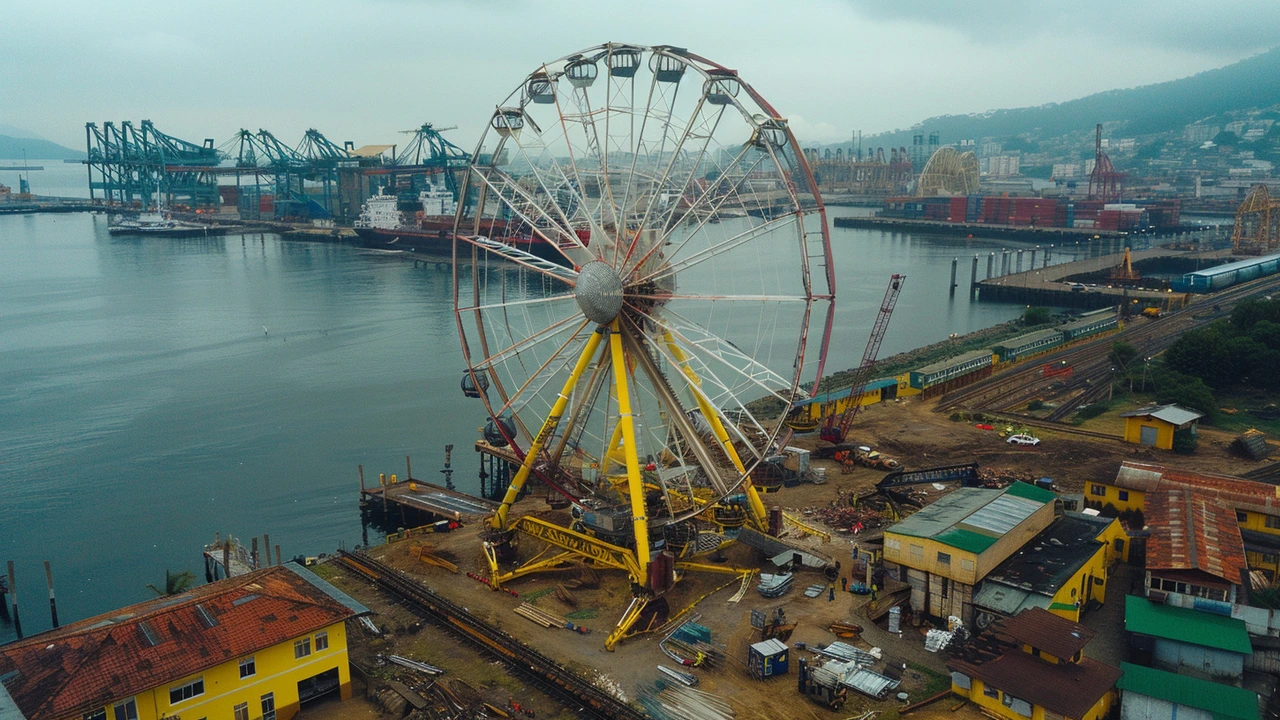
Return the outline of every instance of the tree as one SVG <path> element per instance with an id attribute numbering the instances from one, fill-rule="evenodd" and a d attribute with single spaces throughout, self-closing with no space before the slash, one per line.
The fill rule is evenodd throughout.
<path id="1" fill-rule="evenodd" d="M 1189 428 L 1184 430 L 1176 430 L 1173 435 L 1172 446 L 1173 451 L 1180 454 L 1193 454 L 1196 450 L 1198 444 L 1196 435 Z"/>
<path id="2" fill-rule="evenodd" d="M 1165 353 L 1165 365 L 1175 372 L 1201 379 L 1216 386 L 1224 379 L 1223 373 L 1230 364 L 1224 349 L 1224 336 L 1216 326 L 1188 331 L 1176 340 Z"/>
<path id="3" fill-rule="evenodd" d="M 1255 324 L 1265 321 L 1280 324 L 1280 300 L 1249 299 L 1240 303 L 1232 310 L 1230 323 L 1237 331 L 1248 332 Z"/>
<path id="4" fill-rule="evenodd" d="M 1213 139 L 1214 144 L 1220 146 L 1234 146 L 1238 144 L 1240 140 L 1238 136 L 1233 132 L 1224 130 L 1218 133 Z"/>
<path id="5" fill-rule="evenodd" d="M 1200 379 L 1175 371 L 1162 369 L 1154 383 L 1157 391 L 1157 403 L 1175 403 L 1204 413 L 1206 424 L 1212 424 L 1217 415 L 1217 403 L 1211 388 Z"/>
<path id="6" fill-rule="evenodd" d="M 195 581 L 195 577 L 192 572 L 185 570 L 175 574 L 171 574 L 167 568 L 164 592 L 150 584 L 145 585 L 159 596 L 168 596 L 177 595 L 185 592 L 191 588 Z"/>
<path id="7" fill-rule="evenodd" d="M 1272 350 L 1280 350 L 1280 323 L 1275 322 L 1268 320 L 1261 320 L 1253 325 L 1248 331 L 1250 338 Z"/>
<path id="8" fill-rule="evenodd" d="M 1138 349 L 1131 344 L 1125 341 L 1117 341 L 1112 344 L 1112 348 L 1109 355 L 1109 359 L 1115 364 L 1121 368 L 1127 368 L 1130 361 L 1138 355 Z"/>
<path id="9" fill-rule="evenodd" d="M 1051 321 L 1052 316 L 1048 308 L 1042 307 L 1028 307 L 1024 312 L 1021 321 L 1023 325 L 1029 326 L 1045 324 Z"/>

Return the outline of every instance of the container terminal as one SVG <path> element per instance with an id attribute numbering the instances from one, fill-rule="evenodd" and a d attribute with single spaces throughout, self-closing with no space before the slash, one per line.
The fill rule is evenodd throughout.
<path id="1" fill-rule="evenodd" d="M 358 467 L 361 512 L 386 531 L 384 541 L 286 563 L 270 542 L 219 536 L 202 550 L 209 584 L 59 627 L 49 573 L 54 630 L 0 646 L 0 718 L 205 717 L 224 704 L 234 718 L 336 717 L 355 695 L 385 717 L 836 718 L 942 714 L 966 718 L 1224 717 L 1256 720 L 1280 703 L 1274 666 L 1280 618 L 1250 597 L 1265 594 L 1280 572 L 1280 510 L 1275 509 L 1273 446 L 1242 460 L 1217 447 L 1195 456 L 1156 455 L 1173 435 L 1197 434 L 1202 414 L 1168 402 L 1122 414 L 1123 432 L 1070 425 L 1068 416 L 1113 390 L 1111 350 L 1120 339 L 1153 357 L 1183 333 L 1228 317 L 1237 305 L 1280 288 L 1270 232 L 1258 210 L 1242 211 L 1230 248 L 1197 250 L 1196 263 L 1245 255 L 1247 259 L 1185 274 L 1182 289 L 1151 287 L 1142 264 L 1185 257 L 1189 250 L 1135 249 L 1123 240 L 1083 262 L 1021 271 L 1019 253 L 979 283 L 972 258 L 970 292 L 1064 293 L 1103 305 L 883 379 L 873 373 L 904 277 L 893 275 L 850 386 L 823 386 L 836 302 L 829 228 L 797 219 L 825 213 L 819 182 L 784 119 L 735 71 L 682 48 L 603 43 L 534 68 L 496 108 L 476 152 L 468 156 L 424 124 L 408 149 L 333 144 L 313 130 L 293 149 L 261 129 L 220 146 L 177 140 L 144 123 L 86 127 L 90 187 L 115 206 L 142 210 L 157 193 L 197 219 L 234 206 L 243 222 L 294 222 L 332 233 L 336 222 L 408 221 L 453 250 L 454 307 L 465 364 L 459 389 L 490 417 L 474 447 L 482 491 L 474 498 L 454 488 L 452 447 L 445 449 L 444 485 L 379 470 L 376 486 Z M 611 115 L 658 112 L 708 148 L 704 160 L 678 162 L 661 150 L 611 158 L 617 148 L 644 147 L 594 127 Z M 1122 178 L 1100 154 L 1093 176 L 1097 223 L 1132 229 L 1157 213 L 1117 208 Z M 1075 208 L 995 200 L 989 217 L 1038 225 L 1041 214 L 1076 225 Z M 929 188 L 969 177 L 971 159 L 939 147 L 916 182 Z M 906 174 L 854 168 L 842 182 L 880 189 Z M 957 198 L 900 205 L 914 208 L 961 208 Z M 6 587 L 15 624 L 19 613 L 11 562 Z M 453 228 L 434 227 L 451 202 L 457 204 Z M 905 167 L 901 150 L 871 164 Z M 560 160 L 589 147 L 569 173 Z M 512 161 L 536 148 L 545 163 Z M 744 335 L 741 316 L 760 317 Z"/>

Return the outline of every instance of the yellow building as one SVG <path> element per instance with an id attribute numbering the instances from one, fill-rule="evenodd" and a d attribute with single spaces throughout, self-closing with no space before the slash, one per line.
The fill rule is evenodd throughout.
<path id="1" fill-rule="evenodd" d="M 288 720 L 304 705 L 332 697 L 348 698 L 351 692 L 345 621 L 369 611 L 307 569 L 291 562 L 117 610 L 0 647 L 0 717 L 13 717 L 28 720 L 260 720 Z"/>
<path id="2" fill-rule="evenodd" d="M 1001 619 L 990 628 L 984 642 L 971 643 L 953 649 L 954 656 L 946 664 L 952 672 L 952 692 L 977 704 L 987 715 L 1012 720 L 1099 720 L 1107 716 L 1116 701 L 1115 683 L 1121 674 L 1118 669 L 1084 656 L 1082 651 L 1095 634 L 1091 630 L 1039 608 L 1032 608 L 1014 617 Z"/>
<path id="3" fill-rule="evenodd" d="M 1264 572 L 1273 580 L 1280 576 L 1280 486 L 1237 477 L 1181 470 L 1158 464 L 1124 461 L 1114 480 L 1089 482 L 1085 488 L 1085 505 L 1097 509 L 1117 513 L 1146 512 L 1148 494 L 1155 491 L 1184 489 L 1218 500 L 1233 510 L 1243 541 L 1248 568 Z"/>
<path id="4" fill-rule="evenodd" d="M 1173 404 L 1166 405 L 1150 405 L 1119 414 L 1125 421 L 1124 441 L 1167 450 L 1172 449 L 1175 432 L 1189 430 L 1193 437 L 1196 433 L 1198 421 L 1204 414 Z"/>
<path id="5" fill-rule="evenodd" d="M 1127 538 L 1117 519 L 1070 512 L 1065 514 L 1024 546 L 1022 550 L 991 571 L 981 583 L 973 598 L 976 626 L 984 627 L 1000 617 L 1014 616 L 1029 608 L 1038 607 L 1075 622 L 1092 604 L 1103 604 L 1110 565 L 1118 560 L 1127 547 Z"/>
<path id="6" fill-rule="evenodd" d="M 884 566 L 888 575 L 911 585 L 911 608 L 915 612 L 936 618 L 959 617 L 968 624 L 973 618 L 973 591 L 978 582 L 1054 521 L 1056 494 L 1026 483 L 1014 483 L 1005 489 L 962 488 L 948 494 L 886 530 L 884 534 Z"/>
<path id="7" fill-rule="evenodd" d="M 851 395 L 849 387 L 822 394 L 815 398 L 795 403 L 788 415 L 786 421 L 789 426 L 808 428 L 815 427 L 831 415 L 840 416 L 855 405 L 865 406 L 894 399 L 898 395 L 899 381 L 895 378 L 882 378 L 867 382 L 856 395 Z"/>

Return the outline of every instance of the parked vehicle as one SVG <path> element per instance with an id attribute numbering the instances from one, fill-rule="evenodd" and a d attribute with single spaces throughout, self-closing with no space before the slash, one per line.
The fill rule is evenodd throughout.
<path id="1" fill-rule="evenodd" d="M 1009 436 L 1006 440 L 1007 443 L 1011 444 L 1027 446 L 1035 446 L 1040 443 L 1040 439 L 1026 434 L 1016 434 Z"/>

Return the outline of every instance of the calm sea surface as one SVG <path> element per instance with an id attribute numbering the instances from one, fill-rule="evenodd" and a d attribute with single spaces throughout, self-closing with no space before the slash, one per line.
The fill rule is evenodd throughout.
<path id="1" fill-rule="evenodd" d="M 287 558 L 364 542 L 357 499 L 359 463 L 373 482 L 379 472 L 404 474 L 404 456 L 412 455 L 416 477 L 432 478 L 443 463 L 443 445 L 455 444 L 455 481 L 462 490 L 478 491 L 477 460 L 470 446 L 484 420 L 481 404 L 463 398 L 457 386 L 463 366 L 451 304 L 450 273 L 446 265 L 368 254 L 347 246 L 281 240 L 275 235 L 238 235 L 206 239 L 111 238 L 103 215 L 0 216 L 0 560 L 16 560 L 24 630 L 29 634 L 49 627 L 42 561 L 52 561 L 62 621 L 74 620 L 148 598 L 147 583 L 163 585 L 165 570 L 192 570 L 203 581 L 201 547 L 218 532 L 245 538 L 268 533 Z M 890 273 L 905 272 L 908 279 L 881 354 L 888 355 L 1013 318 L 1021 307 L 970 302 L 964 292 L 948 297 L 951 258 L 961 257 L 959 282 L 967 284 L 971 256 L 1002 248 L 998 242 L 838 229 L 833 231 L 838 281 L 837 323 L 828 370 L 856 365 Z M 43 162 L 49 174 L 31 173 L 36 193 L 84 196 L 81 167 Z M 0 642 L 13 637 L 12 627 L 0 621 Z M 865 211 L 833 207 L 834 216 Z"/>

